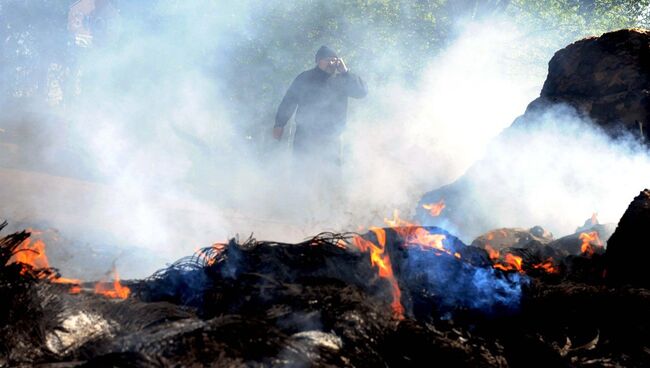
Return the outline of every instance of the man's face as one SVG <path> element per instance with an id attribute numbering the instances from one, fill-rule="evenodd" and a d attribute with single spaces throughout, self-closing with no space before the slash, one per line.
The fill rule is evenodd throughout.
<path id="1" fill-rule="evenodd" d="M 325 71 L 330 74 L 332 74 L 336 71 L 338 62 L 338 58 L 334 57 L 329 57 L 327 58 L 319 59 L 318 66 L 321 70 Z"/>

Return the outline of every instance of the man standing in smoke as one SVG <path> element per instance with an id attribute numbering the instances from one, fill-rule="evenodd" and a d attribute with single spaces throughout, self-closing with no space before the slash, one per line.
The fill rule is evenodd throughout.
<path id="1" fill-rule="evenodd" d="M 294 140 L 294 153 L 299 156 L 308 155 L 315 155 L 327 160 L 338 161 L 338 154 L 330 155 L 338 151 L 338 143 L 340 135 L 346 123 L 348 97 L 363 98 L 367 93 L 367 87 L 363 80 L 355 74 L 351 73 L 342 59 L 338 57 L 334 51 L 326 46 L 322 46 L 315 55 L 316 67 L 306 71 L 297 76 L 291 85 L 278 108 L 273 131 L 273 137 L 279 140 L 283 133 L 284 127 L 295 111 L 296 129 Z"/>
<path id="2" fill-rule="evenodd" d="M 315 58 L 316 66 L 312 69 L 303 72 L 295 78 L 281 102 L 276 115 L 273 135 L 275 139 L 281 139 L 285 125 L 295 112 L 296 127 L 294 136 L 293 151 L 297 176 L 307 180 L 307 186 L 319 190 L 330 199 L 340 178 L 340 136 L 346 124 L 347 116 L 348 97 L 363 98 L 367 93 L 366 84 L 360 77 L 350 72 L 344 61 L 329 47 L 323 45 L 317 52 Z"/>

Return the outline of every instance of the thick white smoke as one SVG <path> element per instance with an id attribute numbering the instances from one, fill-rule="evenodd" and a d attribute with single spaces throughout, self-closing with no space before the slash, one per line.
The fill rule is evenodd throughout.
<path id="1" fill-rule="evenodd" d="M 633 194 L 646 182 L 648 158 L 628 146 L 617 146 L 567 115 L 552 118 L 567 123 L 531 131 L 520 158 L 509 157 L 510 149 L 525 139 L 493 141 L 538 94 L 544 78 L 537 67 L 532 74 L 525 71 L 531 61 L 521 56 L 524 33 L 503 21 L 464 24 L 457 39 L 431 62 L 414 86 L 390 75 L 401 54 L 410 53 L 407 47 L 388 50 L 391 57 L 348 66 L 369 81 L 370 94 L 363 100 L 351 102 L 348 127 L 344 135 L 342 193 L 329 202 L 311 188 L 304 188 L 290 175 L 286 142 L 255 142 L 242 127 L 252 125 L 237 114 L 231 93 L 222 82 L 231 77 L 213 66 L 233 55 L 214 51 L 227 49 L 234 34 L 257 37 L 249 31 L 258 11 L 243 3 L 168 1 L 149 8 L 135 5 L 123 9 L 114 36 L 119 42 L 77 51 L 71 75 L 75 75 L 81 92 L 74 100 L 48 112 L 56 124 L 44 124 L 40 117 L 32 115 L 30 126 L 44 130 L 47 159 L 66 169 L 75 179 L 23 171 L 1 171 L 6 181 L 0 191 L 3 218 L 57 228 L 70 239 L 122 248 L 126 256 L 117 262 L 124 277 L 145 276 L 156 268 L 202 246 L 237 235 L 293 242 L 325 230 L 354 231 L 360 226 L 380 225 L 395 207 L 410 212 L 424 192 L 454 181 L 487 152 L 498 159 L 480 177 L 494 197 L 511 198 L 510 210 L 500 209 L 491 214 L 504 226 L 541 224 L 566 232 L 596 210 L 606 221 L 615 221 Z M 314 50 L 305 50 L 305 60 L 286 59 L 298 69 L 310 64 Z M 136 249 L 151 257 L 135 267 L 127 262 Z M 274 116 L 260 116 L 260 128 L 269 136 Z M 255 76 L 263 84 L 268 71 L 262 64 Z M 580 129 L 579 140 L 572 140 L 563 129 Z M 86 273 L 96 268 L 110 269 L 111 264 L 87 265 Z M 367 74 L 387 76 L 381 85 Z M 19 137 L 28 144 L 35 135 L 29 132 Z M 521 172 L 516 182 L 508 181 L 511 171 Z M 67 265 L 51 261 L 65 271 Z M 282 54 L 282 44 L 273 52 Z M 258 152 L 266 148 L 266 158 Z"/>
<path id="2" fill-rule="evenodd" d="M 350 199 L 360 208 L 379 211 L 387 217 L 395 207 L 410 212 L 424 192 L 453 181 L 466 171 L 472 163 L 483 155 L 490 141 L 503 129 L 509 126 L 516 117 L 524 112 L 526 105 L 538 95 L 544 76 L 520 73 L 521 60 L 513 60 L 523 35 L 507 21 L 493 21 L 464 24 L 457 40 L 430 64 L 415 89 L 405 89 L 401 80 L 379 88 L 372 92 L 372 99 L 369 103 L 361 102 L 346 135 L 346 142 L 349 148 Z"/>
<path id="3" fill-rule="evenodd" d="M 571 234 L 593 213 L 597 213 L 600 223 L 617 223 L 633 198 L 650 183 L 650 156 L 645 148 L 640 146 L 631 136 L 614 141 L 591 122 L 582 118 L 570 107 L 558 105 L 548 109 L 525 125 L 516 127 L 490 145 L 485 160 L 477 163 L 468 175 L 471 179 L 478 212 L 483 212 L 487 223 L 493 224 L 497 221 L 503 225 L 525 227 L 540 225 L 550 230 L 557 236 Z M 468 224 L 465 234 L 476 235 L 487 230 L 483 224 Z"/>

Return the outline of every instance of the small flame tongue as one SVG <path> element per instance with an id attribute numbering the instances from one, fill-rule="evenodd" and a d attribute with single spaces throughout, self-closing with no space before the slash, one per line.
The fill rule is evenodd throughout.
<path id="1" fill-rule="evenodd" d="M 113 282 L 111 283 L 103 282 L 101 281 L 96 284 L 94 290 L 96 294 L 104 295 L 104 296 L 115 299 L 125 299 L 129 296 L 131 291 L 128 287 L 121 285 L 118 273 L 116 269 L 117 268 L 113 268 Z"/>
<path id="2" fill-rule="evenodd" d="M 507 253 L 501 263 L 495 263 L 493 267 L 499 269 L 506 271 L 513 270 L 523 273 L 522 264 L 522 257 L 516 256 L 510 253 Z"/>
<path id="3" fill-rule="evenodd" d="M 511 271 L 513 270 L 524 274 L 522 267 L 522 257 L 514 255 L 511 253 L 507 253 L 502 257 L 499 251 L 494 249 L 488 243 L 485 247 L 491 260 L 494 262 L 493 268 L 498 269 L 505 271 Z"/>
<path id="4" fill-rule="evenodd" d="M 600 248 L 604 247 L 599 237 L 598 232 L 593 231 L 591 232 L 584 232 L 579 235 L 580 240 L 582 240 L 581 253 L 588 256 L 592 256 L 595 252 L 594 247 Z"/>
<path id="5" fill-rule="evenodd" d="M 533 268 L 538 269 L 540 269 L 548 273 L 558 273 L 559 271 L 557 267 L 555 265 L 552 259 L 553 258 L 549 258 L 544 262 L 539 263 L 533 265 Z"/>
<path id="6" fill-rule="evenodd" d="M 370 252 L 371 264 L 377 267 L 379 276 L 388 280 L 391 286 L 393 300 L 391 304 L 392 310 L 395 316 L 400 319 L 403 318 L 404 308 L 401 303 L 401 292 L 392 267 L 389 255 L 386 250 L 386 233 L 384 229 L 378 228 L 370 228 L 377 240 L 377 244 L 360 236 L 353 237 L 352 242 L 360 251 L 366 252 Z M 396 209 L 393 215 L 393 219 L 385 219 L 385 223 L 403 239 L 404 246 L 409 247 L 417 246 L 424 250 L 432 250 L 437 251 L 439 255 L 446 253 L 454 256 L 460 259 L 460 254 L 452 252 L 444 248 L 443 241 L 446 237 L 442 234 L 433 234 L 421 227 L 417 225 L 401 219 Z M 441 209 L 445 207 L 443 203 Z"/>
<path id="7" fill-rule="evenodd" d="M 385 246 L 386 244 L 386 234 L 384 229 L 376 228 L 372 228 L 371 230 L 377 238 L 379 245 L 374 244 L 374 243 L 359 236 L 355 236 L 352 240 L 354 245 L 360 250 L 364 252 L 369 250 L 372 265 L 378 267 L 378 272 L 379 276 L 388 280 L 391 286 L 393 299 L 391 305 L 394 315 L 398 318 L 403 318 L 404 308 L 401 303 L 401 291 L 394 275 L 389 255 L 386 252 Z"/>
<path id="8" fill-rule="evenodd" d="M 442 211 L 446 206 L 444 200 L 440 200 L 439 202 L 435 203 L 427 204 L 423 204 L 422 207 L 427 210 L 428 210 L 430 215 L 434 217 L 436 217 L 440 215 Z"/>
<path id="9" fill-rule="evenodd" d="M 423 249 L 428 249 L 440 251 L 451 255 L 453 253 L 444 247 L 443 242 L 447 237 L 443 234 L 435 234 L 428 231 L 424 228 L 416 224 L 401 219 L 397 210 L 395 210 L 393 214 L 393 219 L 384 219 L 385 223 L 390 226 L 393 230 L 401 236 L 406 246 L 417 246 Z"/>

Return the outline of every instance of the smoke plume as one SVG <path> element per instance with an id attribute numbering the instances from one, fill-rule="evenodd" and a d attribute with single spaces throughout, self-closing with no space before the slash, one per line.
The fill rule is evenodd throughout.
<path id="1" fill-rule="evenodd" d="M 616 221 L 632 194 L 645 184 L 650 163 L 646 154 L 629 144 L 614 143 L 568 112 L 550 112 L 546 124 L 495 140 L 538 94 L 544 79 L 544 61 L 526 59 L 525 31 L 500 18 L 460 23 L 450 44 L 435 55 L 421 55 L 427 65 L 406 79 L 401 58 L 413 52 L 408 45 L 386 45 L 371 36 L 381 31 L 373 26 L 349 28 L 344 40 L 328 35 L 298 49 L 287 34 L 258 28 L 258 21 L 281 8 L 300 12 L 300 3 L 254 7 L 255 2 L 160 1 L 148 5 L 119 3 L 121 7 L 106 17 L 105 32 L 93 38 L 90 47 L 70 41 L 53 47 L 46 64 L 46 81 L 37 92 L 17 89 L 3 93 L 0 140 L 2 187 L 0 216 L 21 224 L 56 228 L 68 239 L 122 249 L 122 254 L 154 254 L 149 263 L 125 267 L 124 277 L 144 276 L 160 265 L 159 259 L 170 261 L 203 246 L 237 235 L 293 242 L 325 230 L 350 231 L 379 224 L 397 207 L 408 218 L 423 193 L 456 180 L 486 153 L 498 159 L 486 167 L 476 166 L 483 189 L 509 201 L 509 210 L 480 209 L 502 226 L 543 224 L 558 232 L 567 232 L 596 210 L 606 221 Z M 278 143 L 270 138 L 274 109 L 294 76 L 313 65 L 313 54 L 321 43 L 334 45 L 353 70 L 368 81 L 370 92 L 365 99 L 351 102 L 343 142 L 343 175 L 336 179 L 339 193 L 324 193 L 301 184 L 300 175 L 316 168 L 291 165 L 291 134 Z M 12 68 L 30 55 L 30 36 L 25 36 L 20 51 L 2 72 L 3 86 L 15 86 L 18 76 Z M 258 60 L 237 52 L 257 39 L 282 40 Z M 71 40 L 64 15 L 57 26 L 30 18 L 31 27 L 56 33 L 59 40 Z M 275 91 L 253 104 L 232 87 L 237 84 L 254 86 L 244 92 L 255 95 L 266 88 Z M 521 157 L 509 157 L 509 149 L 526 141 Z M 362 41 L 365 49 L 383 50 L 371 55 L 354 52 Z M 483 229 L 469 225 L 462 233 L 472 235 Z M 32 97 L 17 105 L 14 100 L 21 94 Z M 86 272 L 95 267 L 110 269 L 110 265 L 88 265 Z"/>

